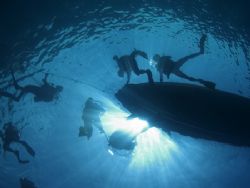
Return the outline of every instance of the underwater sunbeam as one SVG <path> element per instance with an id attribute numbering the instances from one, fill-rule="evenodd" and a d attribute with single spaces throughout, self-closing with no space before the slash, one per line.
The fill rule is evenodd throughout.
<path id="1" fill-rule="evenodd" d="M 130 116 L 126 113 L 124 112 L 115 111 L 111 111 L 113 112 L 106 112 L 101 118 L 103 125 L 104 128 L 108 135 L 109 135 L 118 130 L 121 130 L 129 133 L 134 136 L 136 136 L 149 127 L 147 122 L 138 118 L 129 119 L 126 117 Z"/>
<path id="2" fill-rule="evenodd" d="M 142 120 L 138 118 L 130 119 L 127 118 L 129 114 L 121 111 L 111 111 L 105 113 L 101 118 L 103 125 L 104 129 L 108 136 L 111 143 L 115 138 L 116 149 L 126 149 L 133 150 L 130 166 L 132 168 L 137 168 L 144 167 L 150 165 L 154 165 L 158 163 L 165 163 L 171 156 L 171 151 L 177 151 L 177 146 L 168 134 L 155 127 L 150 127 L 147 121 Z M 133 140 L 135 147 L 128 147 L 128 141 L 129 139 Z M 107 151 L 112 155 L 114 154 L 111 150 Z"/>
<path id="3" fill-rule="evenodd" d="M 141 134 L 137 137 L 137 146 L 134 151 L 132 160 L 130 164 L 131 169 L 132 168 L 138 168 L 152 165 L 154 166 L 158 164 L 161 165 L 166 163 L 171 157 L 171 153 L 173 152 L 177 152 L 178 148 L 174 141 L 169 137 L 167 133 L 165 133 L 159 129 L 154 127 L 152 127 L 145 132 Z"/>

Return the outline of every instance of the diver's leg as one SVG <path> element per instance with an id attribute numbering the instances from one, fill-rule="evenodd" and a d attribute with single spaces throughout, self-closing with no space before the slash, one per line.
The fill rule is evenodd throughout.
<path id="1" fill-rule="evenodd" d="M 131 76 L 131 71 L 129 70 L 125 73 L 127 73 L 127 84 L 129 84 Z"/>
<path id="2" fill-rule="evenodd" d="M 85 119 L 84 120 L 84 125 L 85 133 L 85 137 L 86 135 L 89 140 L 90 138 L 91 137 L 93 133 L 92 120 L 91 120 L 87 118 Z"/>
<path id="3" fill-rule="evenodd" d="M 160 82 L 163 82 L 163 72 L 160 72 Z"/>
<path id="4" fill-rule="evenodd" d="M 131 67 L 134 73 L 138 76 L 142 74 L 147 74 L 148 79 L 149 83 L 153 83 L 153 80 L 152 73 L 148 68 L 147 70 L 139 69 L 137 62 L 133 59 L 134 60 L 129 63 L 131 63 Z"/>
<path id="5" fill-rule="evenodd" d="M 147 69 L 146 71 L 149 83 L 152 83 L 150 84 L 154 83 L 152 74 L 151 70 Z"/>
<path id="6" fill-rule="evenodd" d="M 200 82 L 201 80 L 202 79 L 197 79 L 189 76 L 185 74 L 181 71 L 179 70 L 177 70 L 172 73 L 179 77 L 186 79 L 190 81 L 195 81 Z"/>
<path id="7" fill-rule="evenodd" d="M 90 126 L 88 132 L 88 136 L 87 134 L 88 140 L 91 136 L 92 137 L 93 132 L 93 128 L 94 127 Z"/>
<path id="8" fill-rule="evenodd" d="M 176 61 L 176 63 L 174 65 L 174 70 L 176 70 L 183 66 L 183 64 L 185 64 L 188 60 L 192 59 L 201 55 L 203 53 L 198 52 L 196 53 L 194 53 L 190 55 L 188 55 Z"/>
<path id="9" fill-rule="evenodd" d="M 208 88 L 211 89 L 215 89 L 215 86 L 216 84 L 212 82 L 203 80 L 201 79 L 197 79 L 189 76 L 183 73 L 182 71 L 178 70 L 172 73 L 176 74 L 175 75 L 188 80 L 191 81 L 193 81 L 198 82 L 202 84 Z"/>
<path id="10" fill-rule="evenodd" d="M 94 122 L 96 122 L 94 124 L 99 131 L 100 133 L 104 133 L 104 128 L 103 130 L 102 124 L 100 120 L 100 117 L 99 117 L 97 118 L 96 118 Z"/>
<path id="11" fill-rule="evenodd" d="M 17 141 L 15 141 L 23 145 L 28 153 L 32 156 L 34 157 L 35 156 L 35 152 L 32 148 L 32 147 L 28 145 L 25 141 L 19 140 Z"/>
<path id="12" fill-rule="evenodd" d="M 48 76 L 48 73 L 46 73 L 45 76 L 42 81 L 45 83 L 43 84 L 48 84 L 47 80 Z"/>
<path id="13" fill-rule="evenodd" d="M 21 160 L 20 158 L 19 151 L 18 150 L 14 150 L 8 146 L 10 145 L 8 144 L 4 144 L 4 151 L 6 152 L 7 151 L 13 153 L 16 157 L 19 162 L 19 163 L 23 163 L 24 164 L 30 162 L 27 160 Z"/>
<path id="14" fill-rule="evenodd" d="M 145 70 L 141 69 L 135 69 L 133 70 L 136 75 L 138 76 L 142 74 L 147 74 L 148 79 L 149 83 L 153 83 L 154 81 L 153 80 L 152 73 L 149 69 Z"/>
<path id="15" fill-rule="evenodd" d="M 188 55 L 182 58 L 177 61 L 176 60 L 175 69 L 178 69 L 185 63 L 189 60 L 194 58 L 200 55 L 204 54 L 205 40 L 206 42 L 207 36 L 204 34 L 203 34 L 199 42 L 199 45 L 198 45 L 200 49 L 200 51 L 199 52 Z"/>

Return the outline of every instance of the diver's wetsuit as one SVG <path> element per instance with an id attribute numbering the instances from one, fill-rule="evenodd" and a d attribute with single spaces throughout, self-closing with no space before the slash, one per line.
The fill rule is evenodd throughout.
<path id="1" fill-rule="evenodd" d="M 190 81 L 196 81 L 202 84 L 211 89 L 214 89 L 215 87 L 215 83 L 208 81 L 207 81 L 200 79 L 194 78 L 183 73 L 180 69 L 187 61 L 203 54 L 204 54 L 204 47 L 207 36 L 206 35 L 202 35 L 199 44 L 200 51 L 199 52 L 188 55 L 176 61 L 173 61 L 170 56 L 161 56 L 157 54 L 153 58 L 157 63 L 156 67 L 158 71 L 160 74 L 160 82 L 164 81 L 163 80 L 163 74 L 166 74 L 168 79 L 170 76 L 170 74 L 174 74 L 179 77 L 186 79 Z"/>
<path id="2" fill-rule="evenodd" d="M 146 59 L 148 59 L 148 57 L 146 53 L 142 51 L 136 50 L 134 50 L 130 55 L 126 55 L 122 56 L 119 58 L 116 56 L 113 57 L 113 58 L 117 63 L 119 68 L 118 75 L 122 77 L 123 77 L 125 71 L 127 75 L 127 85 L 130 81 L 131 73 L 132 71 L 138 76 L 142 74 L 147 74 L 149 83 L 153 83 L 152 73 L 148 68 L 147 70 L 139 69 L 138 64 L 135 58 L 139 55 L 145 58 Z"/>
<path id="3" fill-rule="evenodd" d="M 24 146 L 28 153 L 34 157 L 35 156 L 35 152 L 34 151 L 25 141 L 21 140 L 20 139 L 20 134 L 16 127 L 13 126 L 12 123 L 9 122 L 4 125 L 4 133 L 1 132 L 1 136 L 0 134 L 3 144 L 3 148 L 4 152 L 8 151 L 13 153 L 17 158 L 20 163 L 27 163 L 30 161 L 26 160 L 21 160 L 19 155 L 19 151 L 17 150 L 12 150 L 14 149 L 10 148 L 10 144 L 14 142 L 18 143 Z"/>
<path id="4" fill-rule="evenodd" d="M 87 102 L 86 100 L 85 106 L 83 110 L 82 118 L 84 122 L 84 127 L 80 127 L 79 137 L 80 136 L 87 136 L 88 140 L 92 135 L 93 131 L 93 126 L 97 127 L 100 132 L 102 133 L 104 132 L 100 119 L 100 115 L 106 111 L 95 101 L 91 98 L 88 98 Z"/>

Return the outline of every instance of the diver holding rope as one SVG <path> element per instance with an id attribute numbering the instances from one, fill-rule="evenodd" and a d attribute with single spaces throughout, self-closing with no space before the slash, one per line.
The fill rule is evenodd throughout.
<path id="1" fill-rule="evenodd" d="M 20 86 L 16 80 L 14 74 L 12 70 L 11 72 L 12 78 L 16 89 L 21 91 L 16 100 L 17 101 L 19 101 L 22 96 L 28 93 L 32 93 L 34 96 L 34 101 L 37 102 L 43 101 L 46 102 L 50 102 L 56 98 L 57 98 L 59 93 L 63 90 L 63 87 L 61 86 L 55 86 L 52 84 L 48 83 L 47 79 L 48 75 L 48 73 L 46 73 L 44 79 L 42 80 L 43 84 L 40 86 L 32 85 Z"/>

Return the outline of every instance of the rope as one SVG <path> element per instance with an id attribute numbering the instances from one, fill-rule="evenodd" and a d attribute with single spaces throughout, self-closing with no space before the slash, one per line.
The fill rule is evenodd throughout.
<path id="1" fill-rule="evenodd" d="M 84 85 L 88 85 L 87 86 L 97 89 L 98 91 L 99 89 L 94 86 L 80 80 L 64 76 L 49 72 L 45 71 L 44 69 L 40 69 L 41 70 L 40 72 L 42 73 L 51 75 L 55 77 L 64 79 L 70 81 Z M 33 65 L 31 65 L 36 71 L 39 70 L 39 69 L 38 69 Z"/>

